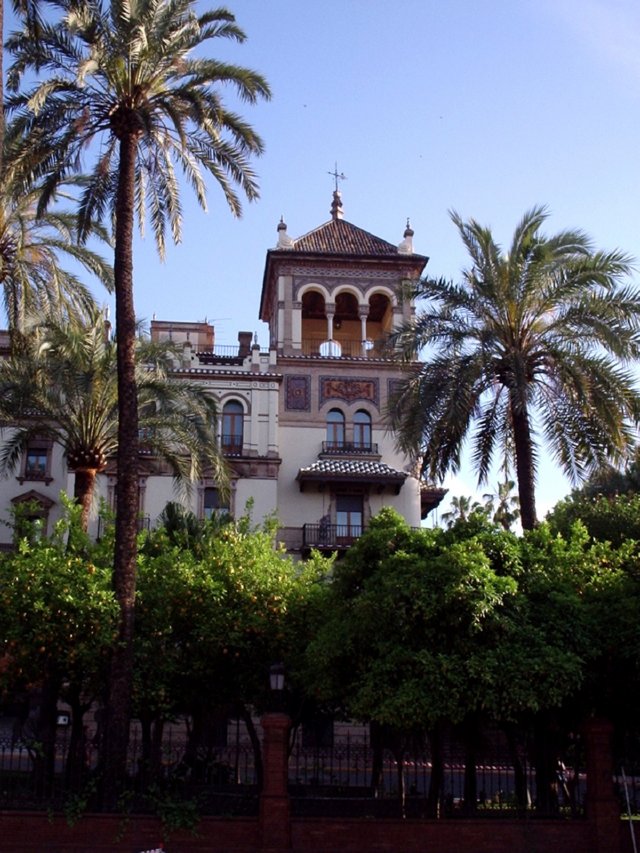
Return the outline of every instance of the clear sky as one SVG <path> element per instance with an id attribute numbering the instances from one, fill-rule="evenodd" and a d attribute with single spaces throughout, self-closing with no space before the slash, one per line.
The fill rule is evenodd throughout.
<path id="1" fill-rule="evenodd" d="M 267 345 L 267 330 L 257 319 L 265 252 L 275 245 L 277 222 L 282 214 L 294 238 L 328 221 L 333 183 L 329 173 L 336 163 L 348 179 L 341 184 L 346 219 L 391 242 L 400 242 L 408 216 L 415 231 L 414 250 L 430 257 L 428 273 L 455 278 L 467 259 L 447 212 L 450 208 L 492 227 L 497 238 L 506 245 L 519 218 L 535 203 L 549 206 L 548 233 L 570 226 L 583 228 L 600 248 L 620 248 L 639 257 L 640 151 L 640 3 L 636 0 L 230 0 L 227 4 L 248 36 L 244 45 L 219 43 L 216 56 L 261 70 L 272 86 L 273 100 L 255 107 L 238 107 L 264 138 L 267 153 L 255 163 L 261 186 L 261 200 L 245 207 L 243 219 L 233 220 L 217 187 L 211 185 L 208 214 L 201 213 L 184 187 L 184 238 L 180 247 L 169 246 L 165 264 L 158 263 L 150 237 L 136 247 L 135 274 L 136 307 L 141 318 L 214 321 L 217 343 L 234 343 L 239 329 L 257 331 L 261 345 Z M 555 469 L 545 465 L 539 479 L 539 509 L 544 511 L 569 488 Z M 471 493 L 475 481 L 467 471 L 450 486 L 454 494 Z"/>

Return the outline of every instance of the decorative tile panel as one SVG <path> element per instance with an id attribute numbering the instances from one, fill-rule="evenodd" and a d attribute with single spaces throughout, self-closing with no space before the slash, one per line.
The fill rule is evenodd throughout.
<path id="1" fill-rule="evenodd" d="M 285 404 L 287 410 L 309 412 L 311 407 L 311 385 L 310 376 L 306 375 L 287 375 L 285 378 Z"/>
<path id="2" fill-rule="evenodd" d="M 321 407 L 327 400 L 338 399 L 350 403 L 359 400 L 364 400 L 372 403 L 379 408 L 379 379 L 352 377 L 348 378 L 325 376 L 320 376 L 320 385 L 319 402 Z"/>

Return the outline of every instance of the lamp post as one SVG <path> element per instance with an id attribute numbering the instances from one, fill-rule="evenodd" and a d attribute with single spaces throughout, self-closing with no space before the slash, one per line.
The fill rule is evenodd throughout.
<path id="1" fill-rule="evenodd" d="M 290 801 L 288 791 L 288 738 L 291 721 L 284 709 L 285 670 L 282 663 L 275 663 L 270 667 L 269 674 L 270 698 L 269 705 L 270 709 L 262 716 L 263 742 L 263 786 L 260 798 L 260 822 L 262 850 L 272 853 L 289 850 L 291 846 L 290 821 Z"/>
<path id="2" fill-rule="evenodd" d="M 271 693 L 272 709 L 279 712 L 282 708 L 282 703 L 284 687 L 284 664 L 280 663 L 272 663 L 269 669 L 269 686 Z"/>

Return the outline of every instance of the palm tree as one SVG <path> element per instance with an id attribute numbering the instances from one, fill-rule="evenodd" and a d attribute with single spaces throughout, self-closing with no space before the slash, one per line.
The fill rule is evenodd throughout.
<path id="1" fill-rule="evenodd" d="M 458 497 L 452 497 L 450 503 L 450 510 L 442 514 L 442 520 L 446 523 L 448 527 L 452 527 L 458 521 L 464 522 L 469 520 L 470 516 L 480 511 L 484 511 L 482 505 L 468 496 L 460 496 Z"/>
<path id="2" fill-rule="evenodd" d="M 548 214 L 538 206 L 527 213 L 517 227 L 508 253 L 503 252 L 489 229 L 451 214 L 472 261 L 459 284 L 428 278 L 417 283 L 414 295 L 430 303 L 397 333 L 396 341 L 403 358 L 410 363 L 426 347 L 426 362 L 418 369 L 414 363 L 390 408 L 389 417 L 402 449 L 422 455 L 424 469 L 435 478 L 459 468 L 462 445 L 472 432 L 473 461 L 480 483 L 487 481 L 496 447 L 513 457 L 523 529 L 530 529 L 536 524 L 535 479 L 542 441 L 549 446 L 557 463 L 575 483 L 606 460 L 622 459 L 633 449 L 634 429 L 640 415 L 640 399 L 628 364 L 640 354 L 640 298 L 634 287 L 622 283 L 630 271 L 630 259 L 619 251 L 594 251 L 588 238 L 581 231 L 564 231 L 546 238 L 540 230 Z"/>
<path id="3" fill-rule="evenodd" d="M 0 454 L 0 472 L 7 473 L 16 467 L 29 440 L 34 437 L 46 435 L 63 447 L 69 468 L 75 473 L 74 497 L 82 507 L 82 526 L 86 532 L 98 474 L 106 469 L 108 460 L 116 454 L 118 438 L 116 344 L 101 313 L 94 309 L 84 324 L 77 320 L 31 328 L 29 337 L 30 348 L 0 363 L 0 416 L 10 424 Z M 186 488 L 192 480 L 201 478 L 206 471 L 223 484 L 227 478 L 216 438 L 217 407 L 212 396 L 196 385 L 169 377 L 175 351 L 169 343 L 157 344 L 139 337 L 136 346 L 136 378 L 139 390 L 140 426 L 146 450 L 169 465 L 178 484 Z"/>
<path id="4" fill-rule="evenodd" d="M 13 340 L 22 333 L 28 315 L 65 317 L 73 313 L 83 317 L 94 305 L 94 300 L 89 290 L 76 274 L 60 267 L 59 255 L 65 255 L 102 281 L 110 291 L 113 287 L 113 270 L 102 257 L 77 241 L 77 218 L 71 214 L 55 209 L 36 215 L 39 188 L 23 191 L 11 186 L 10 176 L 0 173 L 0 285 L 5 313 Z M 107 236 L 97 224 L 92 229 L 101 239 L 108 240 Z"/>
<path id="5" fill-rule="evenodd" d="M 196 15 L 193 0 L 67 0 L 56 0 L 63 19 L 54 22 L 40 21 L 36 38 L 28 25 L 6 43 L 14 58 L 8 77 L 8 107 L 17 117 L 11 137 L 13 168 L 28 182 L 43 178 L 40 212 L 45 209 L 59 182 L 77 171 L 89 144 L 96 160 L 79 204 L 80 233 L 84 236 L 91 222 L 110 211 L 114 222 L 115 250 L 114 254 L 119 414 L 118 463 L 119 478 L 114 555 L 114 585 L 121 609 L 120 641 L 112 659 L 106 789 L 113 798 L 116 777 L 124 774 L 129 721 L 128 711 L 133 659 L 133 623 L 135 584 L 138 430 L 135 361 L 136 322 L 133 299 L 133 229 L 135 213 L 142 227 L 148 210 L 159 253 L 163 255 L 167 223 L 175 240 L 180 240 L 181 216 L 176 165 L 184 172 L 202 207 L 206 207 L 203 168 L 220 185 L 233 214 L 240 215 L 241 204 L 233 185 L 238 185 L 250 201 L 259 195 L 249 158 L 262 152 L 262 142 L 249 124 L 224 105 L 219 88 L 228 84 L 242 100 L 252 103 L 271 94 L 264 77 L 246 68 L 192 55 L 211 39 L 245 40 L 231 13 L 222 8 Z M 25 70 L 48 75 L 23 92 L 17 91 Z"/>
<path id="6" fill-rule="evenodd" d="M 510 530 L 512 526 L 519 518 L 519 501 L 517 497 L 514 493 L 516 486 L 515 482 L 507 477 L 504 481 L 497 484 L 497 493 L 486 493 L 482 495 L 485 502 L 485 510 L 495 523 L 500 525 L 506 530 Z"/>

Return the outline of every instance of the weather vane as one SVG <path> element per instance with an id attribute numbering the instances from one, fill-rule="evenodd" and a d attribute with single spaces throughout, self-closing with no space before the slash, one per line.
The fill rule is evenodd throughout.
<path id="1" fill-rule="evenodd" d="M 335 182 L 335 191 L 338 192 L 338 181 L 340 180 L 344 181 L 348 178 L 342 173 L 338 173 L 337 166 L 337 161 L 334 166 L 334 172 L 328 172 L 329 176 L 330 175 L 334 178 Z"/>

